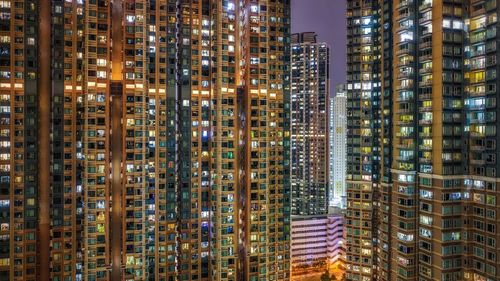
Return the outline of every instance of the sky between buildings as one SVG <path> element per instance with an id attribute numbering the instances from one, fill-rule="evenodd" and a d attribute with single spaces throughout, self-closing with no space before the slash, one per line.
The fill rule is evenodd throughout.
<path id="1" fill-rule="evenodd" d="M 318 40 L 329 44 L 331 48 L 330 70 L 331 92 L 332 97 L 336 84 L 345 83 L 346 77 L 346 15 L 346 4 L 345 0 L 291 0 L 292 18 L 292 33 L 315 31 L 318 35 Z"/>

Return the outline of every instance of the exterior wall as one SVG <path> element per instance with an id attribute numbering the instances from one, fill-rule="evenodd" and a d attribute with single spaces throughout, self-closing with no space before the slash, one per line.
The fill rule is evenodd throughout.
<path id="1" fill-rule="evenodd" d="M 369 133 L 377 135 L 382 142 L 372 145 L 376 151 L 382 151 L 379 174 L 372 177 L 371 185 L 360 183 L 367 190 L 373 189 L 373 204 L 363 201 L 370 197 L 348 186 L 347 239 L 347 280 L 497 280 L 499 276 L 496 244 L 498 239 L 497 166 L 497 96 L 498 50 L 496 46 L 499 8 L 497 1 L 366 1 L 360 6 L 349 0 L 348 7 L 349 42 L 348 57 L 348 106 L 352 115 L 349 119 L 348 162 L 357 158 L 359 138 L 363 150 L 363 122 L 374 125 Z M 356 103 L 356 83 L 362 83 L 366 68 L 363 58 L 376 64 L 382 62 L 384 66 L 374 73 L 382 79 L 380 113 L 369 123 L 362 117 L 367 111 Z M 357 243 L 365 235 L 373 241 L 374 251 Z M 368 57 L 373 46 L 383 51 L 380 57 Z M 370 24 L 372 16 L 380 17 L 382 26 L 375 26 Z M 373 224 L 364 221 L 365 210 L 371 211 Z M 356 178 L 358 168 L 348 168 L 348 177 Z M 363 252 L 374 254 L 373 259 L 363 256 Z M 362 42 L 371 42 L 375 44 L 365 48 Z M 360 209 L 349 210 L 350 206 L 364 206 Z M 366 10 L 371 6 L 374 15 Z M 377 123 L 382 124 L 378 131 Z"/>
<path id="2" fill-rule="evenodd" d="M 368 281 L 376 277 L 377 261 L 377 245 L 378 233 L 376 228 L 378 224 L 377 209 L 379 189 L 378 181 L 380 168 L 381 152 L 378 148 L 380 139 L 380 123 L 376 121 L 381 112 L 380 107 L 380 63 L 376 60 L 380 55 L 380 49 L 377 45 L 380 39 L 379 31 L 382 19 L 378 12 L 378 1 L 347 1 L 347 54 L 347 162 L 346 187 L 347 191 L 346 230 L 346 276 L 347 280 Z"/>
<path id="3" fill-rule="evenodd" d="M 290 0 L 278 2 L 243 0 L 242 3 L 247 17 L 239 19 L 245 28 L 242 33 L 241 57 L 245 62 L 240 83 L 243 89 L 243 100 L 245 107 L 242 112 L 242 122 L 246 129 L 239 131 L 243 137 L 242 147 L 246 156 L 242 158 L 244 165 L 240 170 L 242 191 L 241 197 L 244 226 L 240 228 L 243 242 L 240 246 L 242 251 L 238 261 L 244 261 L 243 268 L 244 275 L 237 280 L 290 279 L 290 220 L 291 204 L 290 173 L 290 80 L 291 67 L 290 62 Z"/>
<path id="4" fill-rule="evenodd" d="M 103 1 L 22 0 L 0 2 L 0 280 L 289 280 L 290 269 L 290 1 L 209 0 L 167 1 L 125 0 Z"/>
<path id="5" fill-rule="evenodd" d="M 463 273 L 464 280 L 500 280 L 500 253 L 498 245 L 500 237 L 499 225 L 500 205 L 499 179 L 500 151 L 498 147 L 499 137 L 499 90 L 500 53 L 498 47 L 500 21 L 499 23 L 500 7 L 498 1 L 471 1 L 468 7 L 468 21 L 467 30 L 469 31 L 465 56 L 469 59 L 465 65 L 465 74 L 468 79 L 464 87 L 465 100 L 464 105 L 465 117 L 464 128 L 467 138 L 461 150 L 468 156 L 462 156 L 462 165 L 467 162 L 463 169 L 468 173 L 462 184 L 454 185 L 462 190 L 462 204 L 467 205 L 461 218 L 466 220 L 467 237 L 461 236 L 461 244 L 466 243 L 468 251 L 464 254 L 467 260 L 467 267 Z M 459 267 L 458 258 L 449 258 L 446 263 Z M 449 180 L 443 183 L 448 188 Z"/>

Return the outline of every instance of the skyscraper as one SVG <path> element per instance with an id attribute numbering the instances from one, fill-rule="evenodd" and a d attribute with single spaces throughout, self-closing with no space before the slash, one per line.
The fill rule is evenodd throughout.
<path id="1" fill-rule="evenodd" d="M 346 112 L 347 98 L 345 91 L 345 85 L 337 85 L 335 96 L 330 101 L 330 114 L 329 125 L 330 149 L 329 153 L 330 175 L 329 205 L 332 207 L 338 207 L 342 209 L 346 208 L 346 150 L 347 110 Z"/>
<path id="2" fill-rule="evenodd" d="M 500 278 L 497 244 L 499 223 L 496 215 L 499 210 L 497 184 L 498 180 L 496 159 L 500 154 L 496 146 L 498 126 L 496 114 L 498 107 L 496 103 L 498 82 L 496 76 L 499 70 L 497 45 L 498 14 L 500 10 L 497 1 L 348 1 L 347 11 L 348 19 L 348 207 L 346 222 L 347 242 L 347 280 L 496 280 Z"/>
<path id="3" fill-rule="evenodd" d="M 141 0 L 37 1 L 0 1 L 0 280 L 289 280 L 290 200 L 289 164 L 290 120 L 290 14 L 289 1 Z"/>
<path id="4" fill-rule="evenodd" d="M 381 126 L 384 122 L 379 122 L 382 104 L 380 102 L 382 91 L 380 58 L 381 54 L 380 44 L 381 37 L 380 33 L 385 20 L 380 14 L 379 1 L 347 1 L 347 51 L 348 55 L 347 62 L 347 163 L 346 186 L 347 191 L 346 232 L 346 276 L 348 280 L 361 280 L 366 281 L 376 279 L 379 239 L 377 229 L 384 227 L 378 225 L 378 212 L 380 181 L 379 174 L 386 174 L 385 170 L 381 169 L 382 152 L 386 157 L 391 155 L 380 148 L 381 144 Z"/>
<path id="5" fill-rule="evenodd" d="M 329 182 L 328 163 L 329 138 L 328 133 L 329 81 L 329 48 L 326 43 L 320 43 L 316 41 L 316 34 L 312 32 L 292 34 L 292 103 L 291 123 L 292 171 L 291 175 L 292 195 L 292 215 L 307 215 L 326 214 L 328 202 L 328 186 Z"/>

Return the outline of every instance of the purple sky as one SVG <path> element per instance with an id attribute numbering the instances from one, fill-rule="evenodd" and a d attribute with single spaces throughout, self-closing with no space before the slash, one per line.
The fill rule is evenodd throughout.
<path id="1" fill-rule="evenodd" d="M 331 48 L 331 55 L 330 72 L 332 95 L 336 85 L 340 83 L 345 83 L 346 75 L 346 5 L 345 0 L 291 0 L 292 14 L 292 33 L 311 31 L 315 31 L 318 35 L 318 40 L 328 43 Z"/>

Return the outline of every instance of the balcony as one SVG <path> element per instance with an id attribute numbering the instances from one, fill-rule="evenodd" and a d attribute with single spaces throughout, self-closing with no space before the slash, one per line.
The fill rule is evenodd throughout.
<path id="1" fill-rule="evenodd" d="M 428 164 L 432 162 L 432 158 L 428 157 L 430 158 L 421 157 L 420 159 L 419 157 L 419 162 L 422 163 Z"/>
<path id="2" fill-rule="evenodd" d="M 426 38 L 426 37 L 430 37 L 432 36 L 432 32 L 427 31 L 423 31 L 420 37 L 422 39 Z M 425 39 L 427 40 L 429 39 Z"/>
<path id="3" fill-rule="evenodd" d="M 443 164 L 444 163 L 448 163 L 459 162 L 462 160 L 459 158 L 446 158 L 442 159 Z"/>
<path id="4" fill-rule="evenodd" d="M 425 41 L 427 42 L 423 42 L 419 44 L 419 46 L 420 50 L 424 49 L 428 49 L 432 48 L 432 42 L 430 41 Z"/>
<path id="5" fill-rule="evenodd" d="M 412 138 L 414 137 L 414 133 L 396 133 L 396 137 L 403 138 Z"/>
<path id="6" fill-rule="evenodd" d="M 396 97 L 396 101 L 400 102 L 404 102 L 411 101 L 413 100 L 413 96 L 405 96 L 401 97 L 401 96 L 397 98 Z"/>
<path id="7" fill-rule="evenodd" d="M 429 79 L 429 80 L 419 82 L 419 87 L 427 87 L 432 86 L 432 80 Z"/>
<path id="8" fill-rule="evenodd" d="M 491 45 L 493 44 L 487 44 L 486 47 L 486 51 L 487 53 L 496 52 L 497 48 L 497 45 L 495 44 Z"/>
<path id="9" fill-rule="evenodd" d="M 414 73 L 408 72 L 399 72 L 397 76 L 398 79 L 406 79 L 410 78 L 413 74 Z"/>
<path id="10" fill-rule="evenodd" d="M 432 54 L 427 54 L 420 56 L 420 58 L 421 62 L 426 61 L 431 61 L 432 59 Z"/>
<path id="11" fill-rule="evenodd" d="M 432 3 L 425 3 L 419 6 L 419 11 L 422 12 L 426 11 L 432 8 Z"/>
<path id="12" fill-rule="evenodd" d="M 497 8 L 497 2 L 496 2 L 493 0 L 489 1 L 487 1 L 485 7 L 487 11 L 490 11 Z"/>
<path id="13" fill-rule="evenodd" d="M 432 135 L 432 133 L 428 132 L 420 132 L 419 135 L 419 137 L 431 137 Z"/>
<path id="14" fill-rule="evenodd" d="M 484 5 L 481 9 L 475 10 L 471 12 L 471 17 L 475 17 L 476 16 L 485 14 L 486 10 L 485 11 Z"/>
<path id="15" fill-rule="evenodd" d="M 398 50 L 396 51 L 397 55 L 404 55 L 409 54 L 415 51 L 413 45 L 412 45 L 407 42 L 405 42 L 400 45 Z"/>
<path id="16" fill-rule="evenodd" d="M 397 9 L 399 9 L 397 10 L 406 8 L 411 4 L 413 4 L 413 0 L 405 0 L 407 1 L 402 1 L 398 4 Z"/>
<path id="17" fill-rule="evenodd" d="M 428 151 L 432 151 L 432 146 L 426 145 L 420 145 L 419 148 L 421 150 Z"/>
<path id="18" fill-rule="evenodd" d="M 479 145 L 471 145 L 470 148 L 471 152 L 472 151 L 480 152 L 485 150 L 485 146 Z"/>
<path id="19" fill-rule="evenodd" d="M 479 33 L 481 34 L 471 36 L 470 39 L 470 43 L 473 44 L 478 43 L 476 42 L 484 41 L 486 39 L 486 35 L 483 33 Z"/>
<path id="20" fill-rule="evenodd" d="M 467 109 L 472 110 L 483 110 L 485 109 L 485 105 L 483 104 L 479 104 L 481 105 L 471 105 L 467 106 Z"/>
<path id="21" fill-rule="evenodd" d="M 450 123 L 461 122 L 461 118 L 453 117 L 443 117 L 442 122 L 446 123 Z"/>
<path id="22" fill-rule="evenodd" d="M 398 124 L 396 125 L 413 125 L 413 120 L 403 120 L 395 122 Z"/>
<path id="23" fill-rule="evenodd" d="M 397 144 L 396 146 L 398 149 L 409 150 L 413 150 L 415 146 L 413 145 L 415 144 L 411 144 L 399 143 L 401 144 Z"/>
<path id="24" fill-rule="evenodd" d="M 399 85 L 395 88 L 399 91 L 405 90 L 409 90 L 413 89 L 413 84 L 407 84 L 403 85 Z"/>
<path id="25" fill-rule="evenodd" d="M 404 61 L 399 61 L 398 64 L 399 67 L 406 66 L 413 66 L 414 62 L 411 60 L 402 60 Z"/>
<path id="26" fill-rule="evenodd" d="M 407 114 L 412 113 L 414 112 L 413 108 L 399 108 L 397 111 L 397 113 L 402 114 Z"/>
<path id="27" fill-rule="evenodd" d="M 480 96 L 484 96 L 486 93 L 486 91 L 467 91 L 468 96 L 475 97 Z M 493 93 L 491 92 L 487 93 L 489 94 Z"/>
<path id="28" fill-rule="evenodd" d="M 415 159 L 411 156 L 397 156 L 396 159 L 397 161 L 404 162 L 410 162 L 414 160 Z"/>
<path id="29" fill-rule="evenodd" d="M 419 94 L 419 100 L 431 100 L 432 98 L 432 94 Z"/>
<path id="30" fill-rule="evenodd" d="M 421 106 L 423 107 L 419 107 L 419 111 L 422 112 L 428 112 L 432 111 L 432 106 Z"/>
<path id="31" fill-rule="evenodd" d="M 412 16 L 412 13 L 408 11 L 404 11 L 406 12 L 402 12 L 397 16 L 397 20 L 399 21 L 403 21 L 407 19 Z"/>
<path id="32" fill-rule="evenodd" d="M 419 69 L 419 74 L 423 74 L 432 73 L 433 69 L 430 67 L 427 67 Z"/>
<path id="33" fill-rule="evenodd" d="M 472 120 L 472 118 L 468 121 L 470 121 L 470 124 L 482 124 L 486 123 L 486 121 L 483 117 L 483 119 L 473 118 Z"/>
<path id="34" fill-rule="evenodd" d="M 419 23 L 422 24 L 432 21 L 432 18 L 428 17 L 424 17 L 426 18 L 421 18 L 419 19 Z"/>
<path id="35" fill-rule="evenodd" d="M 430 125 L 434 122 L 431 120 L 419 120 L 419 124 L 422 125 Z"/>
<path id="36" fill-rule="evenodd" d="M 470 164 L 475 165 L 483 165 L 485 164 L 485 160 L 479 159 L 471 159 L 470 162 Z"/>

